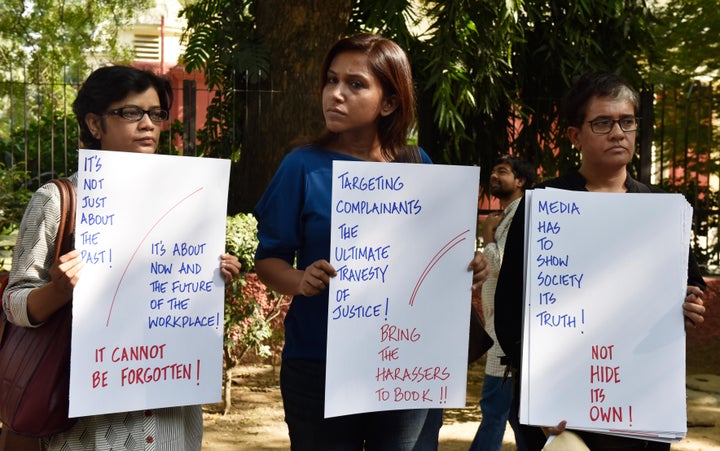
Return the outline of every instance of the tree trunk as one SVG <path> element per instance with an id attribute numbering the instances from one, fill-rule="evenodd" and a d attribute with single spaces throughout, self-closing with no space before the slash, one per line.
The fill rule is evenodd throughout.
<path id="1" fill-rule="evenodd" d="M 224 391 L 223 396 L 224 404 L 223 415 L 228 415 L 232 407 L 232 381 L 234 372 L 234 368 L 226 368 L 224 372 Z"/>
<path id="2" fill-rule="evenodd" d="M 238 211 L 251 212 L 262 194 L 281 160 L 293 147 L 315 137 L 323 130 L 324 124 L 320 100 L 320 66 L 327 50 L 347 29 L 351 11 L 352 0 L 262 0 L 257 2 L 256 19 L 258 32 L 263 38 L 270 51 L 270 73 L 265 92 L 250 100 L 249 115 L 239 163 L 234 167 L 230 194 Z"/>

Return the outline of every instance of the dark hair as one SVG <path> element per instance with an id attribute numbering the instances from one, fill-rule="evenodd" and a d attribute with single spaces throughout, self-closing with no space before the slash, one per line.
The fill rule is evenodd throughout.
<path id="1" fill-rule="evenodd" d="M 500 164 L 506 164 L 510 166 L 516 178 L 524 179 L 525 181 L 522 188 L 523 191 L 532 187 L 536 179 L 536 170 L 530 163 L 523 159 L 510 155 L 502 155 L 495 160 L 493 167 L 494 167 Z"/>
<path id="2" fill-rule="evenodd" d="M 561 101 L 560 116 L 566 126 L 580 127 L 586 118 L 587 106 L 590 100 L 595 97 L 603 97 L 620 100 L 629 100 L 633 105 L 636 116 L 639 111 L 639 96 L 636 90 L 623 78 L 616 74 L 608 72 L 593 72 L 581 75 L 574 81 L 572 86 Z"/>
<path id="3" fill-rule="evenodd" d="M 410 62 L 406 54 L 395 42 L 374 34 L 360 34 L 338 40 L 326 55 L 321 67 L 321 90 L 325 87 L 328 77 L 328 70 L 333 61 L 338 54 L 353 51 L 367 54 L 371 72 L 379 80 L 385 97 L 395 96 L 398 106 L 393 113 L 387 116 L 381 116 L 378 120 L 378 131 L 382 153 L 389 161 L 419 161 L 419 154 L 416 148 L 407 145 L 407 138 L 415 122 L 415 95 Z M 326 143 L 331 140 L 334 134 L 328 131 L 317 143 Z"/>
<path id="4" fill-rule="evenodd" d="M 169 110 L 173 101 L 173 92 L 169 81 L 148 71 L 142 70 L 129 66 L 107 66 L 95 70 L 86 80 L 81 87 L 73 104 L 73 109 L 80 128 L 80 139 L 85 147 L 92 149 L 100 149 L 100 142 L 89 129 L 85 119 L 90 112 L 100 116 L 105 114 L 111 104 L 123 99 L 131 93 L 142 93 L 152 87 L 156 90 L 160 101 L 160 107 L 164 110 Z"/>

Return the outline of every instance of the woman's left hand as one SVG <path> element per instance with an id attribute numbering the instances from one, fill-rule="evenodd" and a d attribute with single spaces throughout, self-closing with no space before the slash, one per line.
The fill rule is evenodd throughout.
<path id="1" fill-rule="evenodd" d="M 687 286 L 687 294 L 683 306 L 683 310 L 686 328 L 694 328 L 705 320 L 704 319 L 705 307 L 702 298 L 703 292 L 699 287 L 693 286 Z"/>
<path id="2" fill-rule="evenodd" d="M 473 282 L 472 289 L 475 290 L 480 288 L 485 280 L 489 277 L 489 269 L 487 260 L 484 254 L 480 251 L 476 251 L 473 259 L 468 266 L 468 270 L 471 270 L 473 273 Z"/>
<path id="3" fill-rule="evenodd" d="M 225 283 L 229 283 L 232 279 L 240 274 L 241 264 L 236 256 L 228 254 L 221 254 L 221 265 L 220 267 L 222 276 L 225 282 Z"/>

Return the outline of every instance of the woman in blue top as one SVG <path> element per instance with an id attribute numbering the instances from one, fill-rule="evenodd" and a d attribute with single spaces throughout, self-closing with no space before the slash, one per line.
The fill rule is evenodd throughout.
<path id="1" fill-rule="evenodd" d="M 437 450 L 441 410 L 418 409 L 368 413 L 324 419 L 325 364 L 327 337 L 328 283 L 336 271 L 329 262 L 330 242 L 332 164 L 335 160 L 359 161 L 432 163 L 423 150 L 407 144 L 407 138 L 415 119 L 415 102 L 411 70 L 407 56 L 396 43 L 376 35 L 362 34 L 337 41 L 326 56 L 322 68 L 322 106 L 327 130 L 317 141 L 294 150 L 285 157 L 256 208 L 259 244 L 256 254 L 256 271 L 263 282 L 281 293 L 294 296 L 285 321 L 285 343 L 281 373 L 281 386 L 286 420 L 293 450 L 359 450 L 363 449 L 412 450 Z M 473 288 L 477 288 L 487 276 L 486 263 L 478 253 L 467 269 L 474 271 Z"/>

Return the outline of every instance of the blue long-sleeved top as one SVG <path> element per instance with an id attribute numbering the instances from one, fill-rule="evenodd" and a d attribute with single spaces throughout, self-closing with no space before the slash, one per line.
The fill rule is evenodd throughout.
<path id="1" fill-rule="evenodd" d="M 258 221 L 258 235 L 259 243 L 254 259 L 279 258 L 300 269 L 304 269 L 318 259 L 330 260 L 332 180 L 332 162 L 336 160 L 361 161 L 354 157 L 324 149 L 312 144 L 292 150 L 283 160 L 255 209 L 255 215 Z M 326 360 L 328 304 L 328 290 L 317 295 L 309 297 L 295 295 L 285 319 L 285 345 L 283 351 L 283 359 L 307 359 Z M 423 163 L 432 163 L 426 153 L 419 149 Z"/>

